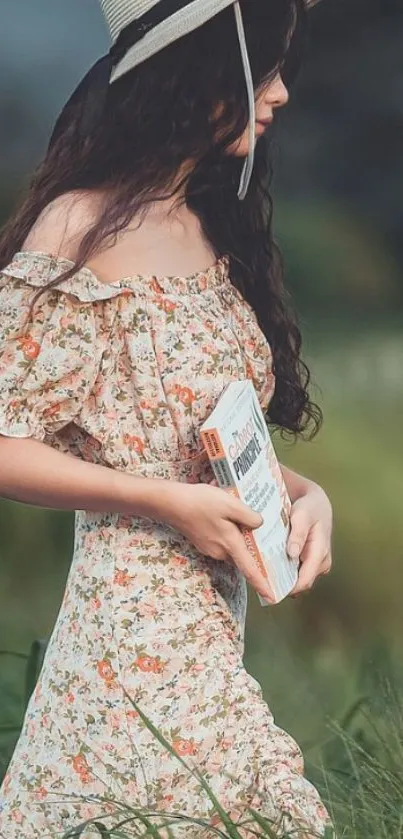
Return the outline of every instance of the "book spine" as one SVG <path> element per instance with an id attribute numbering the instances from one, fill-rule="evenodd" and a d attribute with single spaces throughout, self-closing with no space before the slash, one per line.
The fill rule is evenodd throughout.
<path id="1" fill-rule="evenodd" d="M 221 442 L 219 434 L 217 429 L 213 428 L 207 431 L 201 431 L 201 439 L 209 457 L 212 468 L 218 484 L 221 488 L 229 490 L 231 494 L 243 501 L 240 494 L 223 448 Z M 240 529 L 246 545 L 255 562 L 265 579 L 269 580 L 267 569 L 253 535 L 253 531 L 245 526 L 239 525 Z"/>

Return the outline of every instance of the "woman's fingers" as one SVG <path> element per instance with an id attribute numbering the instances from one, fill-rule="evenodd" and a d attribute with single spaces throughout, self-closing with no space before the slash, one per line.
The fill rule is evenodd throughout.
<path id="1" fill-rule="evenodd" d="M 322 562 L 320 568 L 319 575 L 325 575 L 329 574 L 332 568 L 332 560 L 330 551 Z"/>
<path id="2" fill-rule="evenodd" d="M 291 559 L 296 559 L 300 557 L 308 537 L 310 523 L 304 510 L 293 505 L 291 510 L 290 531 L 287 542 L 287 552 Z"/>
<path id="3" fill-rule="evenodd" d="M 258 566 L 252 555 L 247 548 L 241 532 L 232 536 L 227 548 L 234 562 L 246 579 L 261 596 L 267 599 L 274 604 L 275 600 L 274 594 L 267 580 Z"/>
<path id="4" fill-rule="evenodd" d="M 331 559 L 330 552 L 326 553 L 327 546 L 321 542 L 313 542 L 306 551 L 301 565 L 297 582 L 290 596 L 296 596 L 303 592 L 309 591 L 312 587 L 317 577 L 330 572 L 331 568 Z"/>

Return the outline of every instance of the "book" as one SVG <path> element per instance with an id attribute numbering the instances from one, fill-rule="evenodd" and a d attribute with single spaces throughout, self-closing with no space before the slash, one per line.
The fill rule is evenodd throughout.
<path id="1" fill-rule="evenodd" d="M 218 486 L 227 490 L 263 516 L 263 523 L 259 528 L 251 529 L 239 525 L 248 549 L 273 591 L 276 603 L 284 599 L 294 587 L 298 578 L 299 560 L 288 557 L 286 548 L 290 527 L 291 503 L 263 412 L 252 379 L 231 382 L 225 387 L 209 417 L 200 427 L 201 440 L 210 460 Z M 261 605 L 267 605 L 266 601 L 258 594 Z"/>

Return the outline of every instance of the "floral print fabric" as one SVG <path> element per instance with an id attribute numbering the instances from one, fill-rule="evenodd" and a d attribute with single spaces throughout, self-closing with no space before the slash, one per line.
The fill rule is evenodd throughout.
<path id="1" fill-rule="evenodd" d="M 76 513 L 74 553 L 63 600 L 49 643 L 42 671 L 26 712 L 23 728 L 0 793 L 0 835 L 8 839 L 56 837 L 85 819 L 96 816 L 111 826 L 110 805 L 96 803 L 94 795 L 207 820 L 212 826 L 219 824 L 200 782 L 157 742 L 129 701 L 131 697 L 169 741 L 177 755 L 198 768 L 228 812 L 242 819 L 247 804 L 296 831 L 298 836 L 323 835 L 328 816 L 313 786 L 304 778 L 302 753 L 293 739 L 276 725 L 257 682 L 243 666 L 246 584 L 235 566 L 200 554 L 184 536 L 167 525 L 145 517 L 80 511 Z M 275 388 L 271 351 L 250 307 L 230 281 L 228 257 L 222 257 L 209 269 L 186 278 L 134 276 L 103 285 L 87 267 L 44 293 L 35 304 L 34 316 L 24 334 L 21 330 L 33 292 L 73 264 L 43 253 L 19 252 L 0 275 L 0 433 L 13 437 L 34 437 L 61 451 L 136 476 L 215 483 L 197 431 L 230 380 L 252 377 L 262 405 L 266 408 Z M 196 826 L 178 824 L 173 835 L 209 838 L 209 833 Z"/>

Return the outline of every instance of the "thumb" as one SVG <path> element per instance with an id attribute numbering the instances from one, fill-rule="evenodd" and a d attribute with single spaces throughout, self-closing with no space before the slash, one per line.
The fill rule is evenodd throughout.
<path id="1" fill-rule="evenodd" d="M 264 520 L 262 515 L 258 511 L 251 508 L 250 509 L 250 527 L 253 529 L 257 529 L 262 526 Z"/>
<path id="2" fill-rule="evenodd" d="M 263 523 L 263 516 L 239 498 L 231 493 L 232 501 L 232 512 L 231 519 L 237 523 L 251 529 L 259 528 Z"/>
<path id="3" fill-rule="evenodd" d="M 252 529 L 257 529 L 262 525 L 264 520 L 262 515 L 256 510 L 246 505 L 246 509 L 244 509 L 245 517 L 244 515 L 243 523 L 248 527 Z"/>
<path id="4" fill-rule="evenodd" d="M 295 511 L 296 512 L 291 512 L 291 523 L 289 536 L 287 542 L 287 551 L 291 559 L 298 559 L 300 556 L 307 539 L 309 527 L 306 516 Z"/>

